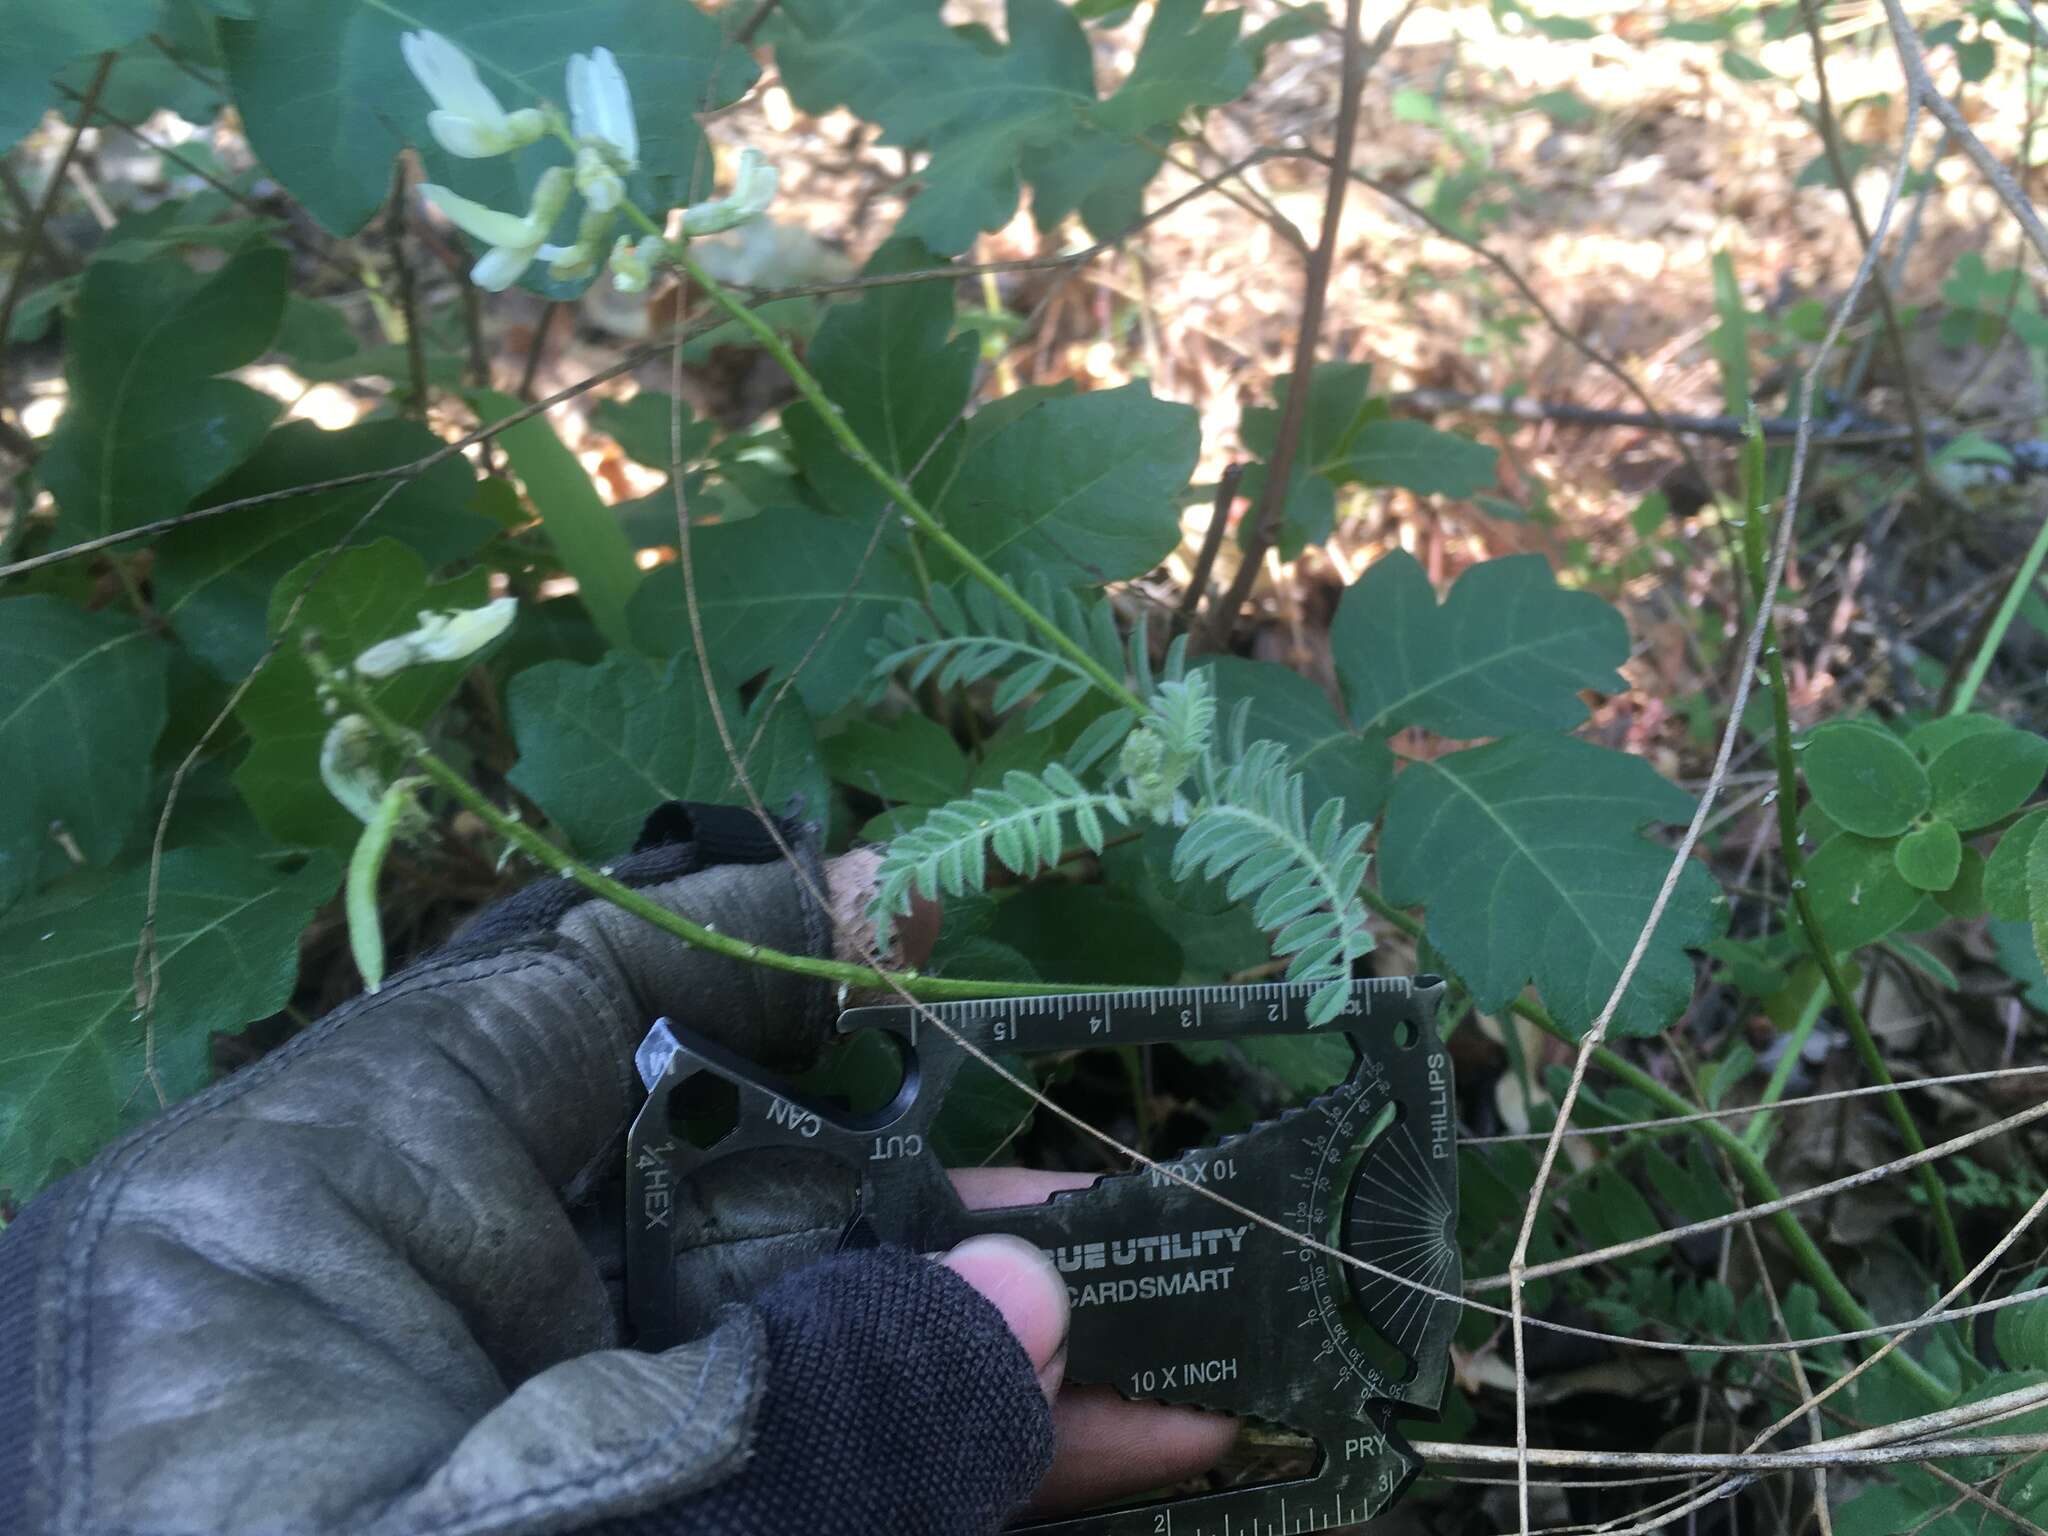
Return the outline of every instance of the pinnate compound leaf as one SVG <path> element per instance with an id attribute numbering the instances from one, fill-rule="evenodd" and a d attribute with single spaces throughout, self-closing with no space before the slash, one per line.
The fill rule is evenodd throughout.
<path id="1" fill-rule="evenodd" d="M 0 921 L 0 972 L 9 978 L 8 1028 L 0 1036 L 0 1185 L 21 1199 L 61 1172 L 81 1164 L 133 1119 L 157 1107 L 145 1075 L 143 1032 L 134 990 L 134 958 L 146 908 L 148 871 L 139 865 L 74 891 L 49 893 Z M 156 932 L 161 982 L 152 1020 L 155 1070 L 167 1098 L 185 1097 L 206 1082 L 209 1034 L 265 1017 L 288 1003 L 297 974 L 299 934 L 339 879 L 335 861 L 323 853 L 289 874 L 237 851 L 184 847 L 167 852 L 162 866 Z"/>
<path id="2" fill-rule="evenodd" d="M 399 486 L 388 480 L 295 496 L 187 525 L 168 534 L 157 545 L 155 577 L 157 603 L 183 644 L 222 677 L 235 682 L 255 666 L 265 649 L 272 598 L 283 577 L 302 561 L 345 540 L 361 544 L 389 536 L 413 548 L 431 569 L 473 553 L 498 527 L 492 520 L 467 508 L 476 490 L 473 470 L 458 454 Z M 373 472 L 415 462 L 444 445 L 418 424 L 382 419 L 329 433 L 308 422 L 291 422 L 268 435 L 253 459 L 213 492 L 218 502 L 271 493 L 353 474 Z M 389 499 L 364 528 L 355 526 L 389 492 Z"/>
<path id="3" fill-rule="evenodd" d="M 1071 820 L 1084 842 L 1100 851 L 1105 817 L 1118 826 L 1129 825 L 1132 814 L 1119 794 L 1088 789 L 1059 763 L 1051 763 L 1038 776 L 1017 769 L 1005 774 L 1000 787 L 979 787 L 971 795 L 938 808 L 889 843 L 877 872 L 875 894 L 869 909 L 880 943 L 886 944 L 895 919 L 909 912 L 914 897 L 966 896 L 986 888 L 989 854 L 1014 873 L 1027 877 L 1057 862 L 1065 849 L 1065 827 Z"/>
<path id="4" fill-rule="evenodd" d="M 1990 825 L 2019 807 L 2041 786 L 2044 773 L 2048 773 L 2048 738 L 2007 726 L 1996 730 L 1974 733 L 1954 742 L 1935 755 L 1928 767 L 1934 813 L 1952 822 L 1966 833 Z"/>
<path id="5" fill-rule="evenodd" d="M 614 856 L 630 849 L 647 814 L 668 799 L 741 805 L 747 803 L 718 733 L 696 658 L 687 652 L 662 667 L 636 655 L 614 652 L 593 667 L 552 660 L 519 672 L 506 687 L 507 712 L 521 758 L 507 777 L 549 816 L 579 852 L 594 858 Z M 771 811 L 783 813 L 794 795 L 816 808 L 824 805 L 824 787 L 808 722 L 792 700 L 784 700 L 747 765 L 748 777 Z M 728 691 L 720 701 L 735 742 L 744 749 L 758 724 Z"/>
<path id="6" fill-rule="evenodd" d="M 938 510 L 948 529 L 973 552 L 1006 576 L 1042 571 L 1058 584 L 1097 584 L 1144 575 L 1179 543 L 1178 497 L 1185 489 L 1199 450 L 1199 424 L 1191 407 L 1157 400 L 1140 382 L 1115 389 L 1044 399 L 1017 413 L 975 419 L 962 463 Z"/>
<path id="7" fill-rule="evenodd" d="M 733 101 L 757 75 L 744 50 L 722 45 L 718 28 L 693 5 L 656 0 L 541 0 L 512 14 L 490 0 L 414 0 L 405 6 L 332 4 L 327 0 L 266 0 L 249 19 L 220 22 L 221 45 L 239 111 L 255 154 L 327 231 L 349 236 L 366 224 L 389 197 L 392 161 L 407 143 L 420 150 L 429 179 L 491 208 L 524 210 L 542 168 L 569 160 L 566 148 L 550 140 L 513 155 L 468 161 L 450 156 L 429 136 L 426 119 L 434 104 L 401 59 L 400 35 L 417 27 L 436 31 L 463 48 L 506 110 L 564 103 L 568 56 L 601 45 L 614 49 L 630 90 L 639 132 L 641 169 L 627 180 L 627 193 L 643 206 L 665 208 L 707 192 L 708 160 L 695 114 Z M 565 246 L 573 239 L 573 209 L 552 237 Z"/>
<path id="8" fill-rule="evenodd" d="M 870 550 L 871 527 L 795 507 L 773 507 L 738 523 L 697 529 L 692 533 L 692 552 L 705 644 L 723 682 L 735 686 L 765 671 L 777 682 L 798 667 L 796 691 L 814 716 L 823 718 L 852 700 L 868 681 L 870 644 L 916 588 L 900 542 L 886 537 Z M 681 566 L 673 563 L 650 573 L 629 607 L 634 644 L 645 654 L 665 658 L 693 647 Z"/>
<path id="9" fill-rule="evenodd" d="M 1274 663 L 1224 656 L 1206 663 L 1215 681 L 1219 709 L 1227 719 L 1239 705 L 1247 705 L 1246 736 L 1275 741 L 1285 747 L 1295 770 L 1302 774 L 1306 802 L 1313 805 L 1339 797 L 1358 815 L 1376 817 L 1393 781 L 1393 758 L 1384 732 L 1355 732 L 1342 721 L 1321 688 L 1297 672 Z"/>
<path id="10" fill-rule="evenodd" d="M 1382 892 L 1394 903 L 1427 907 L 1427 937 L 1489 1012 L 1506 1005 L 1533 979 L 1554 1016 L 1576 1033 L 1587 1028 L 1607 1000 L 1670 865 L 1671 852 L 1635 830 L 1651 822 L 1682 823 L 1692 814 L 1692 800 L 1639 759 L 1564 736 L 1526 735 L 1410 766 L 1398 776 L 1385 814 L 1379 845 Z M 1652 1035 L 1683 1011 L 1693 991 L 1693 966 L 1684 951 L 1714 937 L 1724 921 L 1722 899 L 1703 865 L 1689 863 L 1611 1026 L 1622 1034 Z"/>
<path id="11" fill-rule="evenodd" d="M 253 361 L 266 350 L 279 329 L 290 267 L 283 249 L 265 245 L 237 256 L 210 277 L 199 277 L 174 261 L 95 261 L 86 268 L 69 330 L 68 408 L 39 465 L 39 474 L 59 503 L 61 535 L 75 541 L 172 516 L 252 454 L 282 407 L 275 398 L 218 375 Z"/>
<path id="12" fill-rule="evenodd" d="M 312 673 L 299 646 L 284 643 L 253 681 L 237 706 L 237 717 L 251 739 L 250 751 L 234 772 L 234 782 L 264 830 L 281 844 L 346 852 L 357 840 L 362 825 L 328 791 L 319 774 L 320 750 L 333 721 L 321 706 Z M 474 609 L 488 600 L 486 574 L 478 569 L 443 583 L 428 584 L 425 564 L 415 552 L 393 540 L 385 539 L 332 556 L 314 555 L 279 580 L 270 601 L 269 631 L 276 636 L 293 602 L 313 583 L 298 616 L 299 632 L 318 634 L 328 660 L 344 667 L 371 645 L 413 629 L 422 610 Z M 408 667 L 367 685 L 377 705 L 405 725 L 424 726 L 453 693 L 471 660 Z"/>
<path id="13" fill-rule="evenodd" d="M 7 787 L 0 795 L 0 913 L 29 892 L 56 848 L 49 831 L 58 822 L 90 864 L 102 864 L 118 855 L 149 797 L 151 752 L 166 718 L 167 652 L 137 622 L 114 612 L 89 613 L 56 597 L 33 595 L 0 603 L 0 761 L 7 764 Z"/>
<path id="14" fill-rule="evenodd" d="M 1960 838 L 1951 822 L 1937 820 L 1911 830 L 1896 843 L 1894 850 L 1895 865 L 1902 878 L 1918 890 L 1937 893 L 1946 891 L 1955 884 L 1961 867 L 1963 850 Z"/>
<path id="15" fill-rule="evenodd" d="M 1983 886 L 1985 904 L 1992 917 L 2010 921 L 2026 921 L 2029 914 L 2028 887 L 2029 854 L 2036 841 L 2048 841 L 2043 835 L 2048 829 L 2048 808 L 2030 813 L 2016 822 L 2002 834 L 1986 863 Z"/>
<path id="16" fill-rule="evenodd" d="M 1385 733 L 1413 724 L 1460 739 L 1575 726 L 1587 718 L 1579 690 L 1616 691 L 1625 686 L 1617 670 L 1630 651 L 1626 623 L 1612 607 L 1593 595 L 1559 589 L 1544 558 L 1534 555 L 1500 558 L 1471 567 L 1453 585 L 1441 606 L 1419 563 L 1402 551 L 1378 560 L 1343 596 L 1332 631 L 1332 649 L 1351 720 L 1361 731 Z"/>
<path id="17" fill-rule="evenodd" d="M 1799 762 L 1818 808 L 1842 829 L 1867 837 L 1892 837 L 1903 833 L 1928 806 L 1931 794 L 1928 776 L 1907 745 L 1880 728 L 1868 724 L 1841 722 L 1820 727 L 1807 737 Z"/>

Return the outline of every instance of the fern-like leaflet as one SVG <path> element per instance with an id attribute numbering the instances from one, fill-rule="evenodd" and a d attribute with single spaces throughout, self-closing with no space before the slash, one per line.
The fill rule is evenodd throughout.
<path id="1" fill-rule="evenodd" d="M 915 826 L 891 840 L 878 873 L 876 892 L 870 910 L 880 943 L 887 944 L 894 920 L 910 911 L 914 893 L 931 899 L 980 891 L 986 887 L 988 852 L 1016 875 L 1027 877 L 1058 862 L 1065 850 L 1064 823 L 1070 818 L 1083 843 L 1099 853 L 1105 844 L 1104 816 L 1121 826 L 1129 826 L 1130 810 L 1122 795 L 1089 789 L 1060 764 L 1050 763 L 1039 776 L 1015 770 L 1005 774 L 1001 788 L 985 787 L 935 810 Z"/>
<path id="2" fill-rule="evenodd" d="M 1357 894 L 1367 868 L 1366 824 L 1346 827 L 1342 798 L 1325 801 L 1311 820 L 1306 813 L 1302 775 L 1292 772 L 1287 749 L 1269 740 L 1242 746 L 1243 708 L 1233 722 L 1227 766 L 1208 759 L 1200 775 L 1202 795 L 1173 853 L 1172 872 L 1176 880 L 1198 873 L 1209 878 L 1227 877 L 1226 894 L 1231 901 L 1251 901 L 1256 925 L 1272 933 L 1275 958 L 1290 958 L 1287 980 L 1328 983 L 1313 996 L 1307 1013 L 1312 1024 L 1326 1023 L 1341 1011 L 1347 995 L 1352 962 L 1373 948 L 1366 911 Z"/>

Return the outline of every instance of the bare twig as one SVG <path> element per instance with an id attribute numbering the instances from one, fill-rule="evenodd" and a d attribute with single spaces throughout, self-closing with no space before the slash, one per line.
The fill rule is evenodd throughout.
<path id="1" fill-rule="evenodd" d="M 532 401 L 537 376 L 550 331 L 557 314 L 564 307 L 561 302 L 550 300 L 546 305 L 536 322 L 517 388 L 517 398 L 523 401 Z"/>
<path id="2" fill-rule="evenodd" d="M 423 422 L 428 411 L 428 381 L 418 310 L 414 275 L 406 247 L 406 224 L 405 209 L 409 179 L 408 156 L 401 154 L 395 158 L 384 232 L 395 273 L 412 394 L 404 413 Z"/>
<path id="3" fill-rule="evenodd" d="M 1237 498 L 1238 487 L 1247 467 L 1241 463 L 1232 463 L 1223 469 L 1217 482 L 1210 520 L 1186 589 L 1178 606 L 1177 616 L 1184 625 L 1193 623 L 1202 600 L 1207 594 L 1208 584 L 1225 535 L 1226 526 Z"/>
<path id="4" fill-rule="evenodd" d="M 1209 649 L 1223 645 L 1254 584 L 1266 549 L 1274 545 L 1280 532 L 1293 465 L 1304 430 L 1323 317 L 1349 183 L 1363 87 L 1368 66 L 1362 27 L 1362 0 L 1347 0 L 1343 34 L 1342 77 L 1329 178 L 1319 238 L 1307 266 L 1301 315 L 1296 334 L 1293 364 L 1264 484 L 1235 578 L 1207 617 L 1205 640 Z M 1411 0 L 1383 28 L 1379 43 L 1382 52 L 1415 5 Z"/>

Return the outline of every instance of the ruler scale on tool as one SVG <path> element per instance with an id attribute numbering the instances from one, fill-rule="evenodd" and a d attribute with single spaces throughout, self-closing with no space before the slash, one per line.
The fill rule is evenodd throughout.
<path id="1" fill-rule="evenodd" d="M 1347 1079 L 1299 1107 L 1155 1168 L 1111 1175 L 1033 1206 L 967 1211 L 929 1148 L 929 1130 L 971 1046 L 985 1052 L 1025 1053 L 1309 1032 L 1305 1011 L 1316 987 L 1281 984 L 1200 987 L 854 1008 L 840 1016 L 839 1033 L 884 1030 L 903 1056 L 904 1079 L 892 1102 L 866 1115 L 808 1102 L 787 1085 L 681 1026 L 658 1023 L 639 1056 L 651 1098 L 629 1136 L 628 1305 L 640 1348 L 675 1344 L 674 1229 L 664 1218 L 669 1192 L 719 1159 L 787 1147 L 834 1159 L 858 1187 L 861 1222 L 880 1241 L 933 1253 L 985 1232 L 1015 1233 L 1042 1248 L 1063 1272 L 1073 1304 L 1066 1380 L 1110 1385 L 1129 1398 L 1200 1406 L 1287 1427 L 1317 1442 L 1316 1464 L 1307 1477 L 1101 1511 L 1025 1528 L 1071 1536 L 1256 1536 L 1353 1524 L 1379 1514 L 1403 1491 L 1419 1464 L 1390 1426 L 1395 1415 L 1434 1417 L 1445 1385 L 1459 1284 L 1454 1096 L 1450 1060 L 1434 1028 L 1443 982 L 1425 977 L 1359 980 L 1330 1030 L 1349 1036 L 1358 1057 Z M 669 1095 L 704 1072 L 726 1080 L 739 1095 L 734 1128 L 706 1149 L 670 1131 Z M 1346 1264 L 1288 1234 L 1304 1234 L 1372 1266 Z M 1279 1232 L 1209 1197 L 1212 1193 L 1285 1229 Z"/>

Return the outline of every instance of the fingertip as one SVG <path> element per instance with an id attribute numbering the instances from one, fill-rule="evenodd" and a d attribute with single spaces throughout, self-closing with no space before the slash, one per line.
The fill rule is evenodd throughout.
<path id="1" fill-rule="evenodd" d="M 1046 1255 L 1032 1243 L 1010 1234 L 985 1234 L 963 1242 L 940 1260 L 992 1303 L 1025 1351 L 1049 1400 L 1057 1390 L 1063 1370 L 1069 1320 L 1069 1298 L 1064 1280 Z"/>

